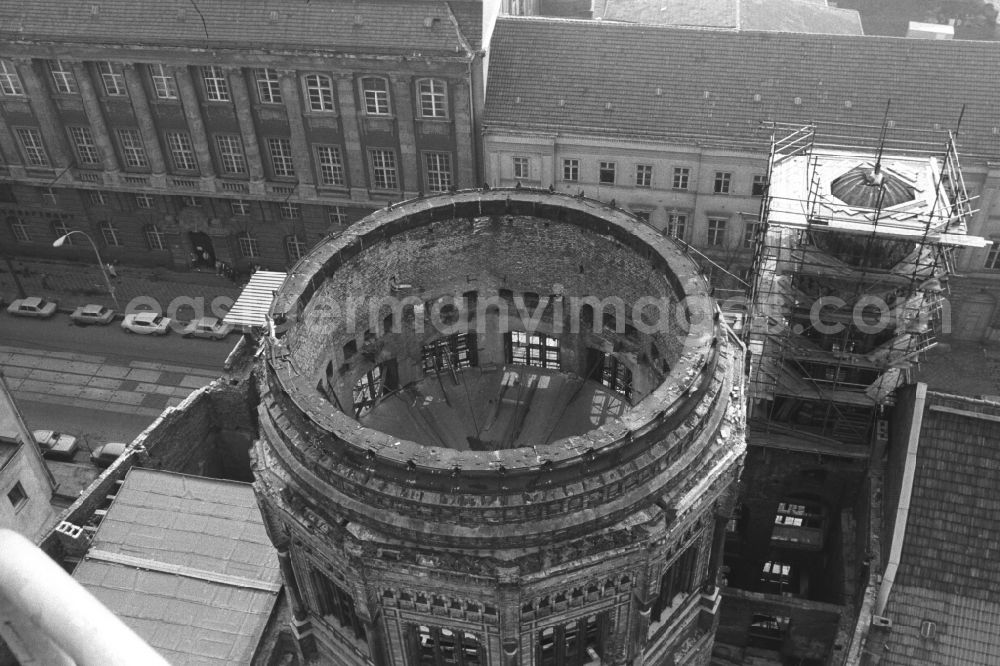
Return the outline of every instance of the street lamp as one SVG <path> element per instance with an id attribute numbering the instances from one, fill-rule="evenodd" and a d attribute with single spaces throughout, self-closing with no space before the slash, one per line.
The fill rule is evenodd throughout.
<path id="1" fill-rule="evenodd" d="M 108 291 L 114 302 L 116 307 L 120 310 L 120 306 L 116 296 L 115 291 L 96 245 L 90 235 L 85 232 L 78 230 L 73 230 L 53 241 L 53 247 L 61 247 L 72 234 L 80 234 L 86 237 L 94 251 L 100 269 L 106 284 Z"/>

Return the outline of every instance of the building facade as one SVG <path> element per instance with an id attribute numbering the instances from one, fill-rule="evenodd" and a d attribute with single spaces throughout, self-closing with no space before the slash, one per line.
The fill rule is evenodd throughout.
<path id="1" fill-rule="evenodd" d="M 482 74 L 478 52 L 481 17 L 479 3 L 407 2 L 368 6 L 340 2 L 308 4 L 213 2 L 195 12 L 151 3 L 106 2 L 84 8 L 54 0 L 34 4 L 28 12 L 12 1 L 0 7 L 4 30 L 0 61 L 0 151 L 3 158 L 0 239 L 18 255 L 52 255 L 51 242 L 73 228 L 88 232 L 98 243 L 107 259 L 179 267 L 227 263 L 240 270 L 256 264 L 280 269 L 300 258 L 315 242 L 391 201 L 477 183 L 476 131 Z"/>
<path id="2" fill-rule="evenodd" d="M 1000 125 L 994 112 L 1000 102 L 996 88 L 984 84 L 984 73 L 1000 63 L 1000 49 L 995 42 L 933 41 L 863 36 L 692 30 L 659 26 L 507 16 L 498 19 L 491 38 L 489 79 L 484 130 L 486 181 L 501 186 L 530 185 L 612 201 L 666 233 L 687 242 L 711 259 L 702 263 L 718 287 L 742 289 L 751 262 L 753 238 L 764 193 L 771 138 L 782 124 L 813 124 L 826 141 L 874 150 L 884 119 L 888 138 L 933 156 L 946 150 L 949 129 L 956 131 L 966 189 L 976 199 L 969 233 L 1000 240 Z M 967 340 L 996 340 L 1000 334 L 1000 308 L 995 295 L 1000 277 L 1000 246 L 995 244 L 956 252 L 951 288 L 955 301 L 952 335 Z M 866 62 L 886 63 L 869 76 L 857 77 L 852 71 Z M 596 44 L 601 48 L 579 49 L 578 44 Z"/>
<path id="3" fill-rule="evenodd" d="M 319 664 L 553 666 L 593 664 L 707 664 L 717 621 L 717 572 L 743 454 L 743 348 L 719 316 L 699 269 L 678 244 L 603 203 L 540 191 L 494 190 L 441 195 L 380 210 L 309 254 L 277 294 L 260 364 L 260 438 L 254 448 L 255 486 L 268 529 L 279 553 L 301 646 Z"/>

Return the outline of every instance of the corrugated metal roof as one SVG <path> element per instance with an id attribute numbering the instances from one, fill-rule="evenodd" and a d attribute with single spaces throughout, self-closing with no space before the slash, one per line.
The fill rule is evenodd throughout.
<path id="1" fill-rule="evenodd" d="M 286 277 L 286 273 L 270 271 L 256 271 L 224 319 L 224 322 L 234 326 L 263 327 L 266 323 L 266 316 L 272 302 L 275 292 L 280 288 Z"/>
<path id="2" fill-rule="evenodd" d="M 85 559 L 72 575 L 172 664 L 250 664 L 274 606 L 281 582 L 276 553 L 268 538 L 250 484 L 132 468 L 100 525 Z"/>

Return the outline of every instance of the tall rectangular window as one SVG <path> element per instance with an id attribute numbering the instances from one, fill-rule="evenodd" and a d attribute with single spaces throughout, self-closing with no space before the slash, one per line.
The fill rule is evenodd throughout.
<path id="1" fill-rule="evenodd" d="M 48 157 L 43 144 L 40 132 L 37 128 L 16 128 L 16 134 L 26 161 L 29 166 L 42 167 L 49 167 L 49 162 Z"/>
<path id="2" fill-rule="evenodd" d="M 217 66 L 205 66 L 201 68 L 206 98 L 208 101 L 230 101 L 230 96 L 228 84 L 224 68 Z"/>
<path id="3" fill-rule="evenodd" d="M 726 234 L 727 220 L 724 218 L 708 218 L 708 237 L 707 242 L 709 246 L 721 246 L 726 244 Z"/>
<path id="4" fill-rule="evenodd" d="M 116 247 L 121 246 L 118 229 L 113 223 L 105 221 L 98 225 L 105 243 L 109 247 Z"/>
<path id="5" fill-rule="evenodd" d="M 247 166 L 240 137 L 237 135 L 217 135 L 216 140 L 221 164 L 223 172 L 230 175 L 241 175 L 247 173 Z"/>
<path id="6" fill-rule="evenodd" d="M 281 219 L 292 220 L 301 219 L 301 209 L 299 204 L 285 201 L 279 205 L 279 212 Z"/>
<path id="7" fill-rule="evenodd" d="M 127 94 L 123 75 L 120 69 L 116 67 L 113 63 L 105 61 L 98 63 L 98 68 L 102 81 L 105 93 L 109 96 L 124 96 Z"/>
<path id="8" fill-rule="evenodd" d="M 685 167 L 675 167 L 673 170 L 672 189 L 687 190 L 689 186 L 690 169 Z"/>
<path id="9" fill-rule="evenodd" d="M 152 209 L 154 205 L 154 200 L 152 196 L 147 194 L 140 194 L 135 194 L 136 206 L 141 209 Z"/>
<path id="10" fill-rule="evenodd" d="M 312 111 L 331 112 L 335 110 L 333 84 L 331 78 L 326 76 L 313 74 L 305 77 L 304 80 L 309 107 Z"/>
<path id="11" fill-rule="evenodd" d="M 126 166 L 133 168 L 146 168 L 148 164 L 140 133 L 137 129 L 127 128 L 118 128 L 117 134 Z"/>
<path id="12" fill-rule="evenodd" d="M 315 147 L 319 172 L 321 185 L 332 186 L 345 186 L 345 172 L 341 154 L 340 148 L 335 146 L 321 146 Z"/>
<path id="13" fill-rule="evenodd" d="M 69 65 L 61 60 L 51 60 L 48 64 L 53 83 L 54 88 L 57 93 L 68 94 L 74 94 L 78 93 L 77 83 Z"/>
<path id="14" fill-rule="evenodd" d="M 343 208 L 339 206 L 334 206 L 329 209 L 328 214 L 329 223 L 334 226 L 343 226 L 347 224 L 347 215 Z"/>
<path id="15" fill-rule="evenodd" d="M 386 79 L 379 77 L 366 77 L 361 80 L 361 84 L 363 95 L 365 108 L 367 115 L 390 115 L 390 104 L 388 82 Z"/>
<path id="16" fill-rule="evenodd" d="M 238 236 L 238 243 L 241 255 L 246 258 L 252 258 L 260 256 L 258 239 L 248 232 L 244 232 Z"/>
<path id="17" fill-rule="evenodd" d="M 616 179 L 616 162 L 601 161 L 599 167 L 599 182 L 602 184 L 614 184 Z"/>
<path id="18" fill-rule="evenodd" d="M 273 172 L 276 177 L 293 177 L 295 173 L 294 165 L 291 150 L 290 139 L 284 138 L 268 138 L 267 141 Z"/>
<path id="19" fill-rule="evenodd" d="M 766 189 L 767 179 L 766 175 L 758 174 L 753 176 L 752 187 L 752 196 L 763 196 Z"/>
<path id="20" fill-rule="evenodd" d="M 156 97 L 160 99 L 177 99 L 178 95 L 176 81 L 172 73 L 162 64 L 149 65 L 149 71 Z"/>
<path id="21" fill-rule="evenodd" d="M 652 165 L 643 165 L 636 165 L 636 178 L 635 183 L 636 187 L 642 187 L 647 188 L 651 187 L 652 175 L 653 168 Z"/>
<path id="22" fill-rule="evenodd" d="M 243 200 L 230 200 L 230 206 L 232 215 L 237 216 L 247 216 L 250 212 L 250 202 Z"/>
<path id="23" fill-rule="evenodd" d="M 759 229 L 760 222 L 755 218 L 751 218 L 746 221 L 745 225 L 743 243 L 743 248 L 753 248 Z"/>
<path id="24" fill-rule="evenodd" d="M 729 172 L 721 172 L 715 172 L 713 188 L 713 192 L 717 194 L 726 194 L 730 193 L 731 179 L 733 175 Z"/>
<path id="25" fill-rule="evenodd" d="M 563 180 L 569 182 L 579 182 L 579 159 L 563 159 Z"/>
<path id="26" fill-rule="evenodd" d="M 275 70 L 268 68 L 254 69 L 259 102 L 266 104 L 278 104 L 282 103 L 282 98 L 280 90 L 280 78 Z"/>
<path id="27" fill-rule="evenodd" d="M 423 118 L 446 118 L 448 114 L 447 99 L 447 88 L 445 82 L 437 79 L 423 79 L 418 82 L 418 87 L 420 103 L 420 113 Z"/>
<path id="28" fill-rule="evenodd" d="M 297 235 L 292 235 L 285 238 L 286 250 L 290 260 L 294 262 L 300 259 L 305 253 L 307 248 L 305 242 Z"/>
<path id="29" fill-rule="evenodd" d="M 166 237 L 164 232 L 155 225 L 149 225 L 145 227 L 144 231 L 147 243 L 150 250 L 166 250 Z"/>
<path id="30" fill-rule="evenodd" d="M 14 218 L 10 223 L 10 229 L 16 241 L 21 242 L 30 242 L 30 235 L 28 229 L 28 225 L 20 218 Z"/>
<path id="31" fill-rule="evenodd" d="M 71 127 L 69 129 L 78 162 L 82 165 L 100 165 L 101 158 L 97 148 L 90 128 L 85 126 Z"/>
<path id="32" fill-rule="evenodd" d="M 984 265 L 985 268 L 991 270 L 1000 270 L 1000 238 L 993 238 L 993 243 L 987 255 L 986 261 Z"/>
<path id="33" fill-rule="evenodd" d="M 396 159 L 395 154 L 392 150 L 376 149 L 372 149 L 370 153 L 372 173 L 372 179 L 373 187 L 377 189 L 398 189 L 398 184 L 396 168 Z"/>
<path id="34" fill-rule="evenodd" d="M 97 206 L 104 206 L 108 205 L 108 198 L 105 192 L 98 190 L 94 190 L 89 192 L 89 199 L 91 204 Z"/>
<path id="35" fill-rule="evenodd" d="M 24 95 L 24 90 L 14 64 L 4 61 L 0 61 L 0 94 L 11 96 L 20 96 Z"/>
<path id="36" fill-rule="evenodd" d="M 515 156 L 512 159 L 513 178 L 517 179 L 530 179 L 530 161 L 529 157 Z"/>
<path id="37" fill-rule="evenodd" d="M 545 368 L 560 369 L 560 363 L 561 353 L 558 339 L 542 335 L 538 335 L 517 331 L 513 331 L 505 335 L 507 363 Z"/>
<path id="38" fill-rule="evenodd" d="M 190 136 L 185 132 L 166 132 L 167 145 L 175 171 L 193 171 L 197 170 L 197 165 Z"/>
<path id="39" fill-rule="evenodd" d="M 452 183 L 452 179 L 449 153 L 443 153 L 436 152 L 432 153 L 425 153 L 425 161 L 427 184 L 428 192 L 447 192 L 451 187 Z"/>
<path id="40" fill-rule="evenodd" d="M 669 212 L 667 219 L 666 235 L 682 240 L 686 239 L 686 234 L 688 217 L 686 213 Z"/>

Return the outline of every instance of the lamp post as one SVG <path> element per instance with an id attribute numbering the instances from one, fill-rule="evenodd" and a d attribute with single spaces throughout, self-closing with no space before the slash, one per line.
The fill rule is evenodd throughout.
<path id="1" fill-rule="evenodd" d="M 78 230 L 73 230 L 68 233 L 60 237 L 53 242 L 53 247 L 61 247 L 72 234 L 81 234 L 88 240 L 95 253 L 97 261 L 109 293 L 118 309 L 120 309 L 120 305 L 116 296 L 115 291 L 96 245 L 90 235 L 85 232 Z"/>

